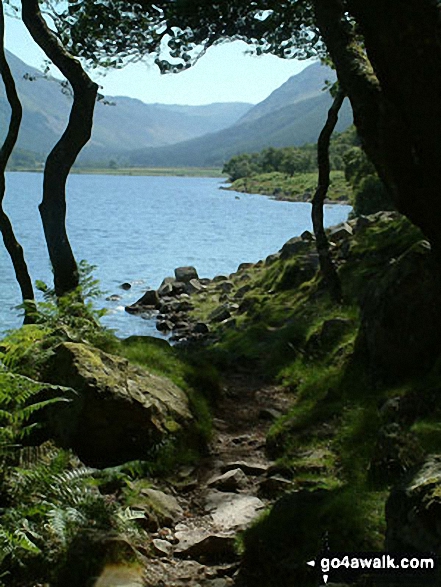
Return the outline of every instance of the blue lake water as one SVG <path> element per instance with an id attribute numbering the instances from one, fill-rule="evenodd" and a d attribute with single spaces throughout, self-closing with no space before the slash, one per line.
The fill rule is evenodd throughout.
<path id="1" fill-rule="evenodd" d="M 97 266 L 96 275 L 106 295 L 119 294 L 123 298 L 115 303 L 102 300 L 98 304 L 110 311 L 103 321 L 121 336 L 136 334 L 158 335 L 153 322 L 126 313 L 123 307 L 137 300 L 147 288 L 157 288 L 164 277 L 172 275 L 175 267 L 194 264 L 201 278 L 234 272 L 240 262 L 255 262 L 278 250 L 290 238 L 311 227 L 310 204 L 282 202 L 258 195 L 239 194 L 219 189 L 223 180 L 208 178 L 118 176 L 96 175 L 71 175 L 68 185 L 68 232 L 77 260 L 84 259 Z M 16 234 L 24 248 L 32 279 L 51 283 L 51 273 L 37 206 L 41 199 L 42 175 L 37 173 L 16 173 L 8 173 L 5 207 L 14 225 Z M 15 306 L 20 303 L 20 295 L 9 258 L 4 248 L 0 246 L 0 331 L 19 326 L 21 321 Z M 328 226 L 345 220 L 350 210 L 349 206 L 327 205 L 325 211 L 325 221 Z M 133 287 L 124 292 L 119 285 L 129 281 Z"/>

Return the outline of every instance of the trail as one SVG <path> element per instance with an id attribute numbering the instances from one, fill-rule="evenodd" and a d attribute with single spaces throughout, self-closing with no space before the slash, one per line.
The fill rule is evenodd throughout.
<path id="1" fill-rule="evenodd" d="M 143 584 L 147 587 L 224 587 L 238 585 L 238 570 L 241 565 L 234 548 L 236 533 L 246 527 L 269 505 L 271 496 L 281 483 L 283 489 L 290 483 L 278 475 L 273 464 L 265 454 L 265 443 L 268 430 L 277 415 L 286 411 L 292 401 L 281 388 L 267 384 L 247 373 L 239 373 L 229 376 L 215 410 L 213 438 L 209 448 L 209 453 L 194 470 L 184 469 L 178 471 L 179 485 L 164 487 L 165 492 L 174 493 L 184 513 L 168 527 L 159 528 L 153 536 L 153 544 L 158 557 L 147 559 L 143 571 Z"/>

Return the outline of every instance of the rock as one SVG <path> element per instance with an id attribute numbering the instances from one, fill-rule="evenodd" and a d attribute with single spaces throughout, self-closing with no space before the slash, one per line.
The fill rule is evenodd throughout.
<path id="1" fill-rule="evenodd" d="M 193 279 L 199 279 L 198 273 L 194 267 L 190 266 L 186 266 L 184 267 L 179 267 L 175 269 L 175 277 L 177 282 L 183 282 L 184 284 L 188 283 Z"/>
<path id="2" fill-rule="evenodd" d="M 213 477 L 208 481 L 207 486 L 215 488 L 221 491 L 236 491 L 244 487 L 247 483 L 247 477 L 241 469 L 233 469 L 221 475 L 217 475 Z"/>
<path id="3" fill-rule="evenodd" d="M 198 279 L 192 279 L 187 283 L 186 288 L 186 292 L 191 295 L 192 294 L 202 291 L 206 288 Z"/>
<path id="4" fill-rule="evenodd" d="M 258 498 L 254 496 L 223 492 L 215 490 L 211 490 L 206 497 L 206 511 L 209 512 L 216 526 L 223 530 L 236 530 L 245 528 L 257 517 L 264 508 L 264 503 Z"/>
<path id="5" fill-rule="evenodd" d="M 166 557 L 171 556 L 173 551 L 173 547 L 171 543 L 166 540 L 160 539 L 153 539 L 152 542 L 153 549 L 155 554 L 161 557 Z"/>
<path id="6" fill-rule="evenodd" d="M 247 461 L 235 461 L 224 464 L 221 469 L 223 471 L 228 471 L 234 469 L 240 468 L 245 474 L 253 476 L 262 475 L 266 473 L 271 465 L 270 463 L 262 463 Z"/>
<path id="7" fill-rule="evenodd" d="M 166 320 L 158 320 L 156 324 L 156 329 L 161 332 L 167 332 L 171 331 L 174 327 L 175 326 L 172 321 Z"/>
<path id="8" fill-rule="evenodd" d="M 212 281 L 214 283 L 219 283 L 223 281 L 227 281 L 228 279 L 228 277 L 224 275 L 218 275 L 214 277 Z"/>
<path id="9" fill-rule="evenodd" d="M 325 351 L 341 339 L 350 329 L 353 324 L 353 320 L 337 317 L 335 318 L 324 321 L 319 332 L 313 333 L 308 340 L 305 349 L 307 353 L 313 353 L 319 350 Z"/>
<path id="10" fill-rule="evenodd" d="M 251 285 L 247 284 L 238 289 L 234 295 L 234 299 L 239 299 L 243 298 L 244 295 L 251 290 Z"/>
<path id="11" fill-rule="evenodd" d="M 306 230 L 300 235 L 300 238 L 304 241 L 310 241 L 308 242 L 315 240 L 315 237 L 310 231 Z"/>
<path id="12" fill-rule="evenodd" d="M 263 496 L 272 498 L 282 493 L 284 493 L 294 488 L 294 484 L 290 481 L 281 476 L 272 476 L 262 480 L 259 484 L 259 493 Z"/>
<path id="13" fill-rule="evenodd" d="M 353 234 L 353 229 L 348 223 L 344 222 L 330 229 L 328 234 L 328 238 L 334 242 L 344 240 L 352 236 Z"/>
<path id="14" fill-rule="evenodd" d="M 149 307 L 155 308 L 159 307 L 159 300 L 158 293 L 154 290 L 147 290 L 142 297 L 137 300 L 132 306 L 136 306 Z"/>
<path id="15" fill-rule="evenodd" d="M 309 244 L 305 241 L 298 237 L 294 237 L 285 243 L 280 251 L 280 258 L 285 260 L 295 255 L 301 254 L 306 252 L 309 248 Z"/>
<path id="16" fill-rule="evenodd" d="M 244 271 L 253 267 L 253 263 L 241 263 L 238 267 L 237 271 L 239 272 Z"/>
<path id="17" fill-rule="evenodd" d="M 234 287 L 234 285 L 231 281 L 227 280 L 228 281 L 223 281 L 220 283 L 219 284 L 216 289 L 224 293 L 230 293 Z"/>
<path id="18" fill-rule="evenodd" d="M 281 254 L 279 253 L 274 253 L 276 254 L 272 254 L 265 258 L 265 265 L 270 265 L 272 264 L 281 258 Z"/>
<path id="19" fill-rule="evenodd" d="M 197 334 L 208 334 L 209 332 L 209 328 L 207 324 L 202 322 L 197 322 L 194 327 L 193 332 Z"/>
<path id="20" fill-rule="evenodd" d="M 208 316 L 208 320 L 214 322 L 222 322 L 227 319 L 231 317 L 231 313 L 228 305 L 224 304 L 224 305 L 219 306 L 212 311 Z"/>
<path id="21" fill-rule="evenodd" d="M 180 541 L 174 552 L 175 556 L 184 557 L 189 557 L 197 560 L 202 559 L 208 561 L 218 562 L 235 560 L 237 556 L 235 549 L 235 536 L 231 535 L 215 534 L 202 531 L 197 532 L 193 531 L 184 535 L 180 533 L 175 534 L 180 537 Z"/>
<path id="22" fill-rule="evenodd" d="M 122 299 L 120 295 L 116 294 L 109 295 L 111 296 L 106 297 L 106 301 L 120 301 Z"/>
<path id="23" fill-rule="evenodd" d="M 278 410 L 271 408 L 261 408 L 259 411 L 259 416 L 258 414 L 259 419 L 267 421 L 274 421 L 281 417 L 282 413 Z"/>
<path id="24" fill-rule="evenodd" d="M 404 482 L 392 490 L 386 503 L 386 550 L 390 552 L 421 552 L 428 553 L 433 552 L 439 555 L 441 550 L 441 526 L 439 522 L 439 513 L 441 509 L 441 455 L 431 455 L 415 473 Z"/>
<path id="25" fill-rule="evenodd" d="M 391 423 L 380 428 L 369 467 L 368 472 L 369 477 L 375 486 L 380 486 L 396 482 L 417 465 L 421 464 L 424 458 L 424 453 L 415 435 L 410 432 L 403 430 L 399 424 L 395 423 Z"/>
<path id="26" fill-rule="evenodd" d="M 361 325 L 356 344 L 356 351 L 367 363 L 369 369 L 377 382 L 398 382 L 403 379 L 427 371 L 439 356 L 441 351 L 441 286 L 439 276 L 439 266 L 431 254 L 428 243 L 421 241 L 409 249 L 387 268 L 381 278 L 374 281 L 368 288 L 362 303 Z"/>
<path id="27" fill-rule="evenodd" d="M 146 459 L 149 451 L 169 434 L 169 430 L 185 432 L 193 423 L 186 394 L 168 379 L 150 373 L 136 366 L 130 365 L 127 360 L 104 352 L 84 344 L 67 342 L 58 345 L 43 367 L 43 375 L 48 382 L 63 385 L 70 385 L 77 392 L 70 403 L 56 404 L 48 410 L 48 425 L 54 438 L 63 446 L 71 448 L 76 452 L 82 461 L 91 466 L 106 467 L 137 459 Z"/>
<path id="28" fill-rule="evenodd" d="M 185 282 L 181 281 L 176 281 L 171 284 L 172 286 L 172 295 L 174 296 L 178 296 L 184 293 L 186 293 L 186 288 L 187 286 Z"/>
<path id="29" fill-rule="evenodd" d="M 120 287 L 124 290 L 130 290 L 131 288 L 132 287 L 130 283 L 126 282 L 125 282 L 120 285 Z"/>
<path id="30" fill-rule="evenodd" d="M 305 255 L 306 256 L 299 257 L 290 263 L 286 263 L 282 271 L 277 287 L 280 290 L 295 289 L 303 283 L 312 279 L 316 275 L 317 265 L 315 260 Z"/>
<path id="31" fill-rule="evenodd" d="M 164 283 L 158 288 L 157 293 L 159 297 L 171 296 L 173 293 L 173 282 L 166 282 L 168 283 Z"/>
<path id="32" fill-rule="evenodd" d="M 145 498 L 157 516 L 160 525 L 170 527 L 177 523 L 179 519 L 181 519 L 183 515 L 183 511 L 175 497 L 153 488 L 143 488 L 141 491 L 141 495 Z"/>

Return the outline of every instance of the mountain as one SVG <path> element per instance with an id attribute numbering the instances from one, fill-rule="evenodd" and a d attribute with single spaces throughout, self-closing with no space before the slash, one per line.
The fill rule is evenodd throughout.
<path id="1" fill-rule="evenodd" d="M 321 129 L 326 119 L 327 111 L 333 101 L 329 93 L 323 91 L 326 80 L 335 81 L 335 74 L 331 69 L 319 64 L 312 64 L 300 73 L 292 77 L 265 100 L 252 108 L 237 122 L 228 128 L 188 141 L 159 148 L 138 149 L 128 154 L 125 160 L 126 164 L 137 166 L 212 166 L 221 165 L 232 156 L 244 152 L 255 152 L 267 147 L 299 146 L 303 144 L 316 142 Z M 342 108 L 336 129 L 337 133 L 345 130 L 352 122 L 352 112 L 347 99 Z"/>
<path id="2" fill-rule="evenodd" d="M 92 138 L 81 156 L 83 161 L 87 159 L 107 158 L 116 153 L 142 147 L 161 146 L 186 140 L 228 127 L 244 115 L 253 105 L 244 103 L 220 103 L 203 106 L 193 106 L 146 104 L 139 100 L 126 97 L 106 97 L 107 106 L 104 102 L 97 102 Z M 50 76 L 46 78 L 36 69 L 27 65 L 8 51 L 7 58 L 16 81 L 17 89 L 23 105 L 24 114 L 17 147 L 39 153 L 47 153 L 61 136 L 67 122 L 72 98 L 61 86 L 59 81 Z M 9 119 L 9 108 L 3 87 L 0 90 L 0 129 L 5 132 Z"/>

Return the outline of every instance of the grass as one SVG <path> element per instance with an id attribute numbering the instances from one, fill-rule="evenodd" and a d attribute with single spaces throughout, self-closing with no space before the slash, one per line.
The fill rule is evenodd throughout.
<path id="1" fill-rule="evenodd" d="M 291 201 L 310 201 L 314 194 L 317 184 L 317 173 L 304 173 L 296 174 L 291 177 L 285 174 L 278 172 L 259 174 L 237 180 L 228 188 L 234 191 L 249 193 L 255 193 L 273 196 L 276 198 Z M 352 200 L 352 189 L 346 181 L 342 171 L 331 171 L 331 184 L 328 195 L 328 199 L 332 201 L 347 202 Z"/>

